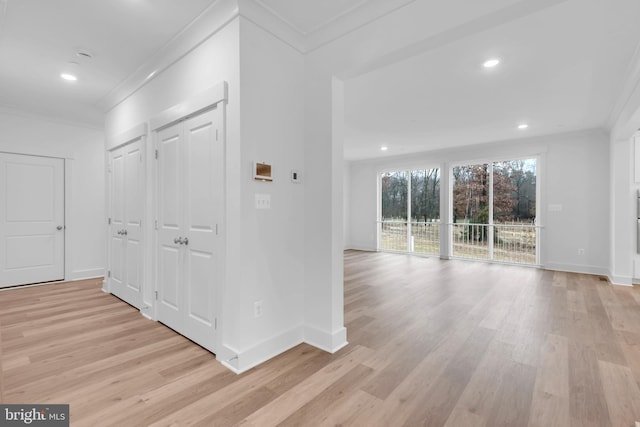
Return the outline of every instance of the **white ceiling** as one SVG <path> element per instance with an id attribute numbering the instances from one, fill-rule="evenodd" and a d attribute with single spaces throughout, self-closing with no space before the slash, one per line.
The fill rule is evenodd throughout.
<path id="1" fill-rule="evenodd" d="M 636 0 L 575 0 L 566 2 L 509 22 L 503 22 L 487 30 L 414 56 L 347 81 L 345 85 L 345 116 L 346 125 L 345 158 L 352 160 L 395 155 L 479 143 L 513 139 L 578 130 L 605 127 L 619 97 L 640 38 L 640 3 Z M 493 69 L 482 68 L 483 60 L 496 56 L 502 59 L 502 64 Z M 527 122 L 530 127 L 526 130 L 517 130 L 517 124 Z M 380 152 L 380 146 L 389 146 L 386 152 Z"/>
<path id="2" fill-rule="evenodd" d="M 100 100 L 150 58 L 215 0 L 107 0 L 4 0 L 0 5 L 0 104 L 7 107 L 94 125 L 102 126 L 103 115 L 97 105 Z M 79 61 L 78 81 L 73 83 L 62 81 L 59 76 L 68 67 L 69 61 Z M 76 56 L 78 50 L 88 50 L 94 58 L 88 62 Z"/>
<path id="3" fill-rule="evenodd" d="M 447 8 L 447 20 L 452 20 L 449 8 L 467 5 L 493 12 L 503 5 L 545 3 L 547 7 L 525 16 L 491 20 L 491 24 L 462 38 L 452 39 L 411 53 L 398 55 L 390 66 L 387 59 L 345 82 L 346 158 L 352 160 L 409 153 L 440 148 L 607 126 L 607 120 L 616 106 L 640 37 L 640 26 L 635 21 L 640 15 L 640 3 L 636 0 L 487 0 L 458 0 L 445 6 L 436 0 L 244 0 L 263 8 L 309 41 L 309 49 L 336 42 L 338 35 L 352 36 L 354 31 L 413 3 L 434 11 L 423 19 L 430 22 Z M 120 85 L 143 72 L 157 55 L 217 0 L 0 0 L 0 106 L 101 127 L 105 102 Z M 70 61 L 79 61 L 79 81 L 71 84 L 58 78 Z M 487 70 L 481 67 L 482 60 L 495 55 L 504 61 L 497 69 Z M 74 56 L 81 49 L 94 54 L 90 62 Z M 525 121 L 531 125 L 526 131 L 517 131 L 516 124 Z M 383 144 L 390 148 L 385 154 L 378 149 Z M 446 22 L 449 28 L 455 28 L 455 22 Z M 394 35 L 394 26 L 384 29 Z"/>

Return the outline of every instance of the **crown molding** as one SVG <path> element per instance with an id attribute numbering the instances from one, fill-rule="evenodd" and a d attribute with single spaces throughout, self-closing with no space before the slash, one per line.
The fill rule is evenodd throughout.
<path id="1" fill-rule="evenodd" d="M 239 4 L 240 14 L 273 35 L 303 54 L 311 52 L 340 38 L 368 24 L 383 18 L 399 9 L 412 3 L 417 0 L 363 0 L 346 10 L 327 19 L 319 25 L 311 29 L 305 30 L 300 28 L 269 6 L 262 0 L 238 0 Z"/>
<path id="2" fill-rule="evenodd" d="M 634 106 L 630 104 L 634 94 L 640 90 L 640 41 L 636 47 L 633 57 L 629 64 L 624 82 L 621 86 L 615 103 L 607 119 L 606 126 L 608 130 L 613 131 L 623 117 L 623 114 L 628 113 L 629 116 L 635 112 L 631 111 L 625 111 Z"/>
<path id="3" fill-rule="evenodd" d="M 305 54 L 317 49 L 390 14 L 417 0 L 363 0 L 352 7 L 326 20 L 310 32 L 305 33 L 265 4 L 263 0 L 217 0 L 161 48 L 149 59 L 94 105 L 102 111 L 107 112 L 119 105 L 169 68 L 237 18 L 241 16 L 274 36 L 300 53 Z"/>
<path id="4" fill-rule="evenodd" d="M 103 124 L 98 124 L 91 122 L 86 122 L 74 120 L 65 117 L 53 115 L 42 112 L 35 111 L 31 109 L 27 110 L 22 108 L 5 104 L 0 104 L 0 115 L 9 115 L 44 122 L 48 122 L 53 124 L 100 131 L 104 130 Z"/>
<path id="5" fill-rule="evenodd" d="M 303 54 L 308 50 L 306 39 L 303 33 L 298 30 L 294 25 L 285 20 L 272 9 L 265 7 L 264 3 L 257 0 L 238 0 L 239 12 L 241 16 L 269 33 L 286 44 Z"/>
<path id="6" fill-rule="evenodd" d="M 224 28 L 240 15 L 237 0 L 217 0 L 204 11 L 160 49 L 147 61 L 111 91 L 96 104 L 102 111 L 107 112 L 114 108 L 138 91 L 170 67 Z"/>
<path id="7" fill-rule="evenodd" d="M 266 4 L 263 0 L 252 0 L 257 4 L 272 14 L 284 23 L 298 32 L 300 35 L 307 36 L 328 26 L 340 18 L 363 6 L 372 0 L 361 0 L 357 3 L 349 8 L 337 14 L 326 19 L 322 22 L 314 27 L 306 30 L 297 26 L 297 25 L 286 18 L 280 13 Z"/>

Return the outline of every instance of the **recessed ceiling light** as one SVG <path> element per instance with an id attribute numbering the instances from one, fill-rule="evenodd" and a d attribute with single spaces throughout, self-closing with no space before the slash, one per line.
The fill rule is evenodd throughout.
<path id="1" fill-rule="evenodd" d="M 387 146 L 384 146 L 380 147 L 380 150 L 383 151 L 387 151 L 388 149 L 388 147 Z"/>
<path id="2" fill-rule="evenodd" d="M 528 124 L 524 123 L 519 125 L 518 124 L 518 129 L 519 129 L 523 130 L 528 128 L 529 126 Z"/>
<path id="3" fill-rule="evenodd" d="M 500 59 L 494 58 L 491 59 L 487 60 L 483 63 L 483 66 L 486 68 L 492 68 L 500 64 Z"/>
<path id="4" fill-rule="evenodd" d="M 66 73 L 63 73 L 59 76 L 63 79 L 69 81 L 76 81 L 77 79 L 78 78 L 74 75 Z"/>

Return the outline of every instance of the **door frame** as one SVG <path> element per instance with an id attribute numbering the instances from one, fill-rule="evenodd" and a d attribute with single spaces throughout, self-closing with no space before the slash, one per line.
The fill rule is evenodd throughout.
<path id="1" fill-rule="evenodd" d="M 72 171 L 72 162 L 73 158 L 50 155 L 44 155 L 25 152 L 17 152 L 0 150 L 1 154 L 21 155 L 26 156 L 59 159 L 63 161 L 63 204 L 64 208 L 63 217 L 64 224 L 63 267 L 63 281 L 74 280 L 70 275 L 73 270 L 70 253 L 73 246 L 72 239 L 68 239 L 68 229 L 72 227 L 70 214 L 72 203 L 71 181 Z M 26 287 L 31 285 L 22 285 Z"/>
<path id="2" fill-rule="evenodd" d="M 221 185 L 223 189 L 223 202 L 226 206 L 226 105 L 228 101 L 228 87 L 227 82 L 223 81 L 189 98 L 184 100 L 165 110 L 149 120 L 149 126 L 152 136 L 150 159 L 156 157 L 158 152 L 158 131 L 161 129 L 211 109 L 216 109 L 220 122 L 220 130 L 219 140 L 222 145 L 223 157 L 222 161 L 223 169 Z M 152 247 L 150 253 L 152 257 L 150 264 L 151 271 L 148 277 L 154 284 L 153 289 L 154 297 L 147 315 L 153 320 L 158 320 L 158 306 L 157 302 L 158 280 L 157 220 L 158 186 L 158 175 L 159 171 L 158 162 L 154 161 L 149 168 L 152 181 L 152 195 L 150 204 L 152 208 L 148 223 L 153 223 L 153 231 L 147 240 Z M 224 323 L 221 316 L 222 312 L 224 295 L 224 285 L 226 281 L 226 234 L 225 227 L 227 223 L 225 206 L 220 206 L 220 213 L 221 221 L 220 226 L 219 279 L 214 293 L 215 297 L 216 331 L 214 351 L 217 355 L 223 349 L 222 340 Z"/>

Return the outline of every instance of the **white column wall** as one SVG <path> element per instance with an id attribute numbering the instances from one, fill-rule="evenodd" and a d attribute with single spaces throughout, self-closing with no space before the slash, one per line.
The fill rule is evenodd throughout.
<path id="1" fill-rule="evenodd" d="M 304 234 L 305 240 L 304 336 L 306 342 L 333 353 L 346 344 L 346 330 L 343 323 L 343 205 L 343 120 L 343 83 L 324 70 L 321 64 L 307 57 L 305 75 L 305 220 Z"/>

